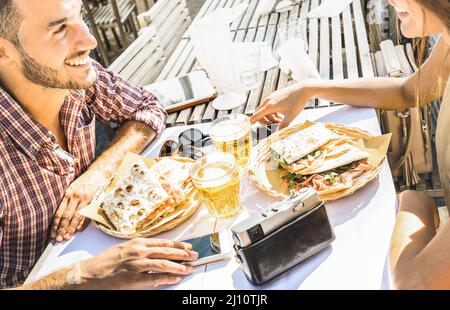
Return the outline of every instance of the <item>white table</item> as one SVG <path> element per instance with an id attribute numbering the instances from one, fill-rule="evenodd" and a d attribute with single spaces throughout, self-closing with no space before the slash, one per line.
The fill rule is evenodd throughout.
<path id="1" fill-rule="evenodd" d="M 331 246 L 264 286 L 263 289 L 382 289 L 391 288 L 387 260 L 388 248 L 396 213 L 396 194 L 389 167 L 386 163 L 379 177 L 351 196 L 325 205 L 336 237 Z M 106 235 L 98 230 L 91 224 L 84 232 L 76 234 L 73 239 L 56 245 L 50 244 L 30 275 L 27 281 L 38 278 L 75 261 L 93 256 L 105 249 L 122 241 Z M 201 267 L 192 275 L 184 279 L 179 285 L 171 287 L 177 289 L 256 289 L 247 280 L 234 259 Z M 375 111 L 371 109 L 361 109 L 344 106 L 309 110 L 301 113 L 296 122 L 304 120 L 332 122 L 350 125 L 362 128 L 375 135 L 381 135 Z M 187 222 L 168 232 L 162 234 L 157 237 L 181 240 L 211 232 L 214 224 L 205 206 Z M 236 221 L 244 218 L 275 201 L 249 183 L 245 176 L 242 180 L 242 201 L 245 208 Z M 176 138 L 185 127 L 174 127 L 166 130 L 158 141 L 154 142 L 142 154 L 153 158 L 158 154 L 161 144 L 168 138 Z M 209 124 L 199 124 L 193 126 L 205 130 Z M 227 227 L 232 225 L 233 220 L 223 224 Z"/>

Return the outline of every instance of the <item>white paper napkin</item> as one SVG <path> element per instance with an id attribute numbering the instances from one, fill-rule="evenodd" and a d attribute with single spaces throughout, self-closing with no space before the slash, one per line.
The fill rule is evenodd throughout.
<path id="1" fill-rule="evenodd" d="M 256 16 L 260 16 L 270 14 L 273 10 L 277 1 L 275 0 L 260 0 L 255 12 Z"/>
<path id="2" fill-rule="evenodd" d="M 302 39 L 298 38 L 292 38 L 282 45 L 281 45 L 277 51 L 277 53 L 280 57 L 279 67 L 283 72 L 287 74 L 291 73 L 292 78 L 296 80 L 297 82 L 308 78 L 315 78 L 320 79 L 320 75 L 318 71 L 308 55 L 305 51 L 305 43 Z"/>
<path id="3" fill-rule="evenodd" d="M 307 15 L 308 19 L 309 18 L 334 17 L 342 13 L 346 7 L 350 5 L 354 0 L 327 0 L 327 1 L 323 3 L 314 9 L 310 11 Z"/>

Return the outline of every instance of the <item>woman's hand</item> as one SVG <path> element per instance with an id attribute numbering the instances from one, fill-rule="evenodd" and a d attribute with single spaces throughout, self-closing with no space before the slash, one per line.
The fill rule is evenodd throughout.
<path id="1" fill-rule="evenodd" d="M 254 123 L 258 121 L 262 124 L 276 123 L 280 123 L 280 129 L 288 126 L 303 109 L 305 104 L 310 97 L 304 87 L 300 84 L 297 84 L 290 87 L 276 91 L 269 95 L 257 109 L 251 118 L 251 122 Z"/>
<path id="2" fill-rule="evenodd" d="M 160 239 L 137 238 L 113 247 L 87 260 L 80 262 L 79 278 L 80 284 L 79 288 L 84 289 L 124 289 L 175 284 L 182 280 L 182 276 L 191 274 L 194 270 L 192 267 L 173 261 L 192 261 L 198 258 L 198 254 L 192 250 L 192 246 L 186 243 Z"/>

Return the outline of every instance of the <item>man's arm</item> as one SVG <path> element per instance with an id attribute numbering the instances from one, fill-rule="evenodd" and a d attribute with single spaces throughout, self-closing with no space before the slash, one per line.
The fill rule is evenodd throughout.
<path id="1" fill-rule="evenodd" d="M 178 283 L 183 276 L 191 274 L 195 268 L 174 261 L 192 261 L 198 258 L 198 253 L 192 251 L 192 246 L 186 243 L 160 239 L 137 238 L 112 247 L 89 259 L 78 262 L 73 265 L 50 274 L 40 279 L 15 289 L 51 290 L 74 289 L 123 289 L 167 285 Z"/>
<path id="2" fill-rule="evenodd" d="M 400 206 L 393 233 L 389 253 L 389 261 L 394 287 L 400 289 L 450 289 L 450 222 L 446 223 L 436 235 L 436 228 L 439 224 L 439 218 L 436 213 L 436 207 L 433 199 L 426 194 L 414 191 L 406 191 L 400 195 L 399 202 Z"/>
<path id="3" fill-rule="evenodd" d="M 68 240 L 76 231 L 84 228 L 82 216 L 77 212 L 91 201 L 98 190 L 112 176 L 125 154 L 129 151 L 139 153 L 165 128 L 165 119 L 167 114 L 159 104 L 154 96 L 140 87 L 136 87 L 112 72 L 106 70 L 97 64 L 98 77 L 94 86 L 86 91 L 86 97 L 89 104 L 99 119 L 104 122 L 116 122 L 122 124 L 111 146 L 77 179 L 69 186 L 61 203 L 55 214 L 51 231 L 51 237 L 57 241 Z"/>
<path id="4" fill-rule="evenodd" d="M 128 152 L 139 153 L 143 151 L 148 144 L 156 137 L 156 132 L 149 126 L 144 123 L 136 121 L 127 121 L 119 128 L 111 144 L 107 150 L 103 152 L 89 168 L 88 171 L 97 174 L 93 171 L 97 171 L 107 179 L 111 177 L 121 163 L 124 155 Z"/>

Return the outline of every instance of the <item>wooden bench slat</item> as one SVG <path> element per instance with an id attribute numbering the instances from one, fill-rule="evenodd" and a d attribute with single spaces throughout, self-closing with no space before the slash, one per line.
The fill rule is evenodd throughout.
<path id="1" fill-rule="evenodd" d="M 362 74 L 363 77 L 368 78 L 374 77 L 374 72 L 371 59 L 370 52 L 365 25 L 365 21 L 363 15 L 360 1 L 353 1 L 353 8 L 355 24 L 358 46 L 359 56 Z"/>
<path id="2" fill-rule="evenodd" d="M 205 16 L 205 15 L 210 9 L 210 7 L 215 8 L 219 1 L 217 0 L 206 0 L 202 7 L 200 9 L 193 21 L 196 21 Z"/>
<path id="3" fill-rule="evenodd" d="M 188 44 L 181 54 L 180 57 L 166 77 L 166 79 L 172 78 L 178 76 L 185 62 L 185 61 L 193 51 L 192 44 L 191 46 L 190 41 Z"/>
<path id="4" fill-rule="evenodd" d="M 288 86 L 289 76 L 285 73 L 280 71 L 279 76 L 278 85 L 277 83 L 277 88 L 278 90 L 286 88 Z"/>
<path id="5" fill-rule="evenodd" d="M 157 40 L 152 40 L 145 46 L 139 51 L 137 53 L 133 59 L 123 68 L 120 73 L 123 77 L 127 79 L 132 77 L 137 72 L 139 72 L 144 64 L 149 61 L 153 61 L 155 62 L 164 57 L 164 53 Z"/>
<path id="6" fill-rule="evenodd" d="M 238 29 L 232 28 L 234 30 L 247 30 L 249 27 L 250 22 L 256 10 L 258 3 L 258 1 L 252 1 L 244 14 L 244 16 L 242 20 L 239 25 Z"/>
<path id="7" fill-rule="evenodd" d="M 138 85 L 144 86 L 150 84 L 154 82 L 158 74 L 162 69 L 166 63 L 166 59 L 164 56 L 164 52 L 162 48 L 159 48 L 152 60 L 152 59 L 147 60 L 141 68 L 131 78 L 132 82 Z"/>
<path id="8" fill-rule="evenodd" d="M 300 3 L 294 6 L 292 10 L 288 11 L 289 13 L 289 19 L 297 19 L 299 18 L 300 8 Z"/>
<path id="9" fill-rule="evenodd" d="M 165 48 L 171 44 L 174 40 L 175 42 L 180 40 L 183 34 L 187 28 L 189 23 L 190 23 L 190 19 L 189 14 L 187 9 L 185 9 L 180 12 L 180 15 L 175 18 L 171 23 L 166 24 L 162 27 L 157 30 L 162 46 Z"/>
<path id="10" fill-rule="evenodd" d="M 156 33 L 156 29 L 149 27 L 145 32 L 126 49 L 110 66 L 109 69 L 115 72 L 120 73 L 127 64 L 131 61 L 138 51 L 142 50 L 143 47 L 150 41 L 155 39 Z"/>
<path id="11" fill-rule="evenodd" d="M 169 15 L 170 11 L 174 9 L 176 6 L 180 4 L 180 3 L 185 4 L 185 1 L 181 0 L 168 0 L 164 1 L 160 1 L 155 3 L 148 11 L 141 13 L 139 19 L 144 22 L 145 27 L 146 26 L 156 21 L 158 23 L 162 16 L 166 16 Z"/>
<path id="12" fill-rule="evenodd" d="M 229 111 L 227 110 L 219 110 L 217 113 L 216 119 L 222 118 L 223 117 L 229 114 Z"/>
<path id="13" fill-rule="evenodd" d="M 187 125 L 189 122 L 190 117 L 192 112 L 191 109 L 187 109 L 180 111 L 178 116 L 176 120 L 176 125 Z"/>
<path id="14" fill-rule="evenodd" d="M 344 78 L 343 65 L 342 44 L 342 40 L 341 23 L 340 16 L 332 17 L 332 50 L 333 72 L 333 79 L 338 79 L 340 80 Z"/>
<path id="15" fill-rule="evenodd" d="M 189 41 L 190 40 L 184 39 L 178 44 L 178 45 L 168 61 L 167 65 L 165 67 L 161 73 L 158 77 L 156 81 L 160 81 L 166 79 L 171 71 L 178 60 L 180 56 L 188 45 Z"/>
<path id="16" fill-rule="evenodd" d="M 271 25 L 276 26 L 279 18 L 280 13 L 274 12 L 269 15 L 269 20 L 268 25 Z"/>
<path id="17" fill-rule="evenodd" d="M 211 103 L 210 102 L 207 106 L 205 111 L 202 117 L 202 122 L 208 122 L 213 121 L 216 117 L 217 110 L 216 110 L 213 108 Z"/>
<path id="18" fill-rule="evenodd" d="M 184 19 L 184 24 L 181 25 L 179 33 L 174 37 L 174 40 L 170 41 L 167 45 L 165 49 L 167 55 L 171 55 L 175 50 L 180 42 L 184 39 L 186 31 L 191 23 L 190 21 L 190 17 L 186 17 L 185 21 Z"/>
<path id="19" fill-rule="evenodd" d="M 177 118 L 178 113 L 172 113 L 171 115 L 170 113 L 166 119 L 166 125 L 167 127 L 171 127 L 175 126 Z"/>
<path id="20" fill-rule="evenodd" d="M 343 12 L 344 37 L 345 43 L 345 54 L 346 66 L 347 78 L 353 79 L 359 77 L 356 50 L 353 34 L 352 19 L 351 15 L 350 6 L 348 6 Z M 345 73 L 345 68 L 344 71 Z"/>
<path id="21" fill-rule="evenodd" d="M 329 27 L 330 23 L 329 22 L 329 18 L 324 17 L 320 19 L 320 50 L 319 57 L 320 61 L 319 66 L 319 72 L 322 79 L 329 80 L 330 78 L 330 42 Z M 317 107 L 330 106 L 330 102 L 325 100 L 321 99 L 317 101 Z"/>
<path id="22" fill-rule="evenodd" d="M 207 105 L 208 104 L 202 104 L 194 107 L 194 110 L 189 121 L 189 124 L 194 124 L 201 123 L 203 113 L 205 112 Z"/>
<path id="23" fill-rule="evenodd" d="M 309 40 L 308 45 L 309 47 L 308 54 L 311 60 L 315 67 L 319 69 L 318 63 L 319 41 L 319 20 L 316 18 L 307 20 L 309 21 Z M 310 8 L 311 10 L 315 8 L 319 5 L 319 0 L 311 0 Z M 315 100 L 309 100 L 305 106 L 306 108 L 315 107 Z"/>

